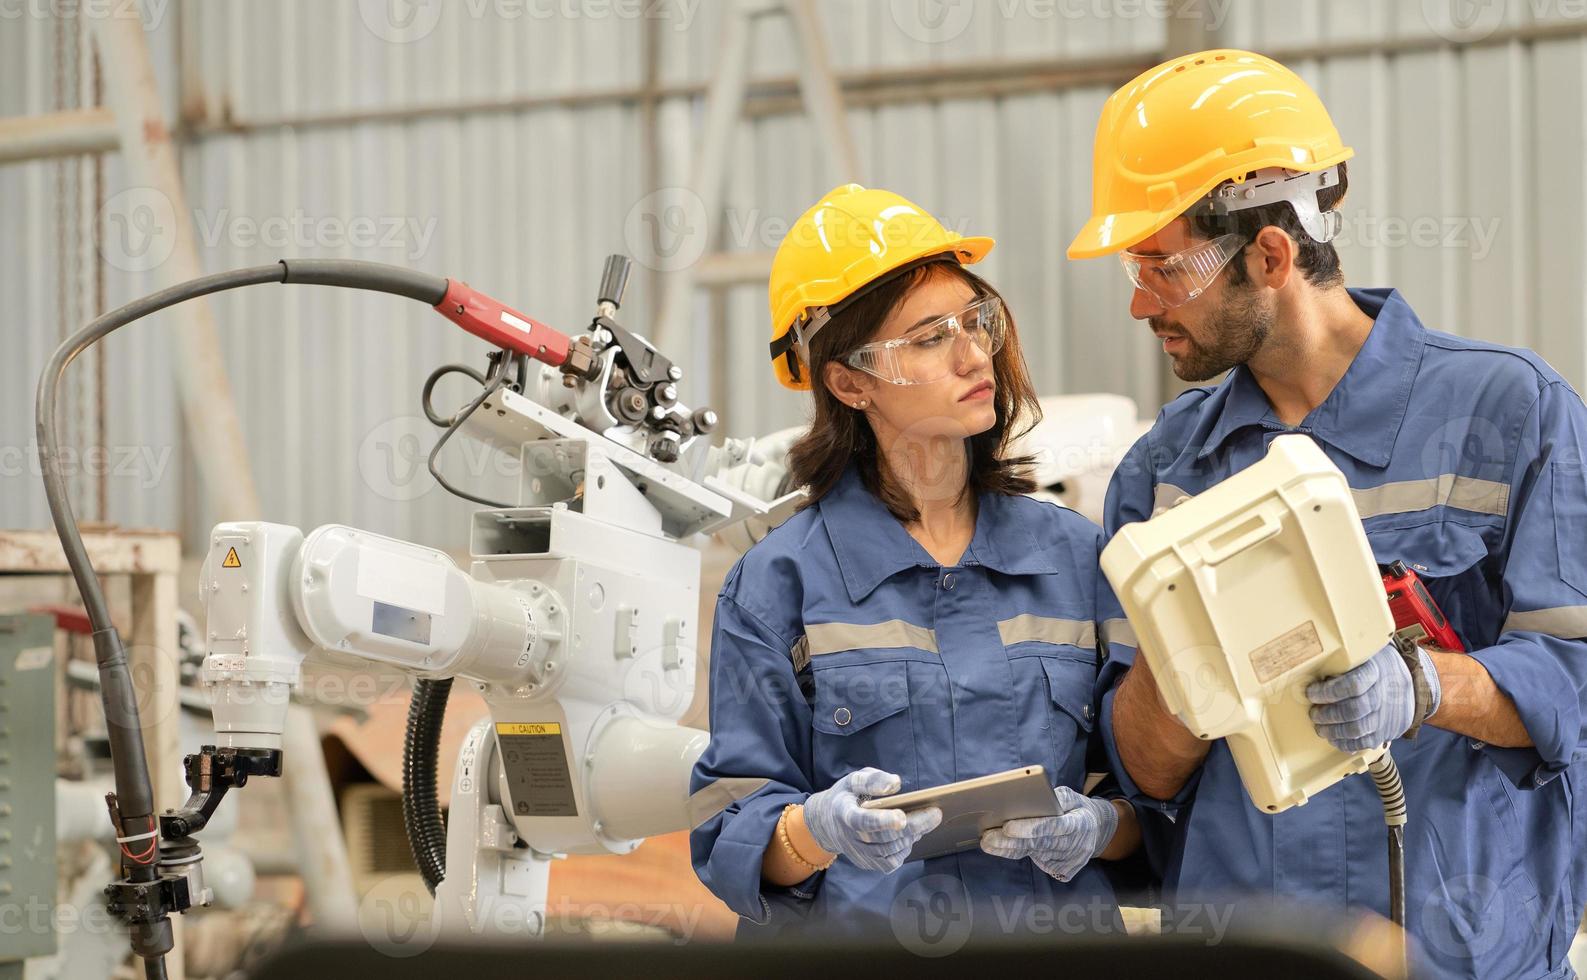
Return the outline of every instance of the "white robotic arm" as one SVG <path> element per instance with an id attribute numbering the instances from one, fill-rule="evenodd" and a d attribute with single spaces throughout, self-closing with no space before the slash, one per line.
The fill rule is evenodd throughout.
<path id="1" fill-rule="evenodd" d="M 690 620 L 697 605 L 698 553 L 686 546 L 650 537 L 619 553 L 577 552 L 589 519 L 560 507 L 549 513 L 545 552 L 484 558 L 470 577 L 438 550 L 339 525 L 325 525 L 304 536 L 294 527 L 260 521 L 217 525 L 201 577 L 211 638 L 202 678 L 214 708 L 218 744 L 233 748 L 278 748 L 288 699 L 306 657 L 317 649 L 392 666 L 422 678 L 458 678 L 474 684 L 491 707 L 492 719 L 466 741 L 457 771 L 447 876 L 438 894 L 442 919 L 463 916 L 471 928 L 482 904 L 508 892 L 502 864 L 516 852 L 529 890 L 515 896 L 531 905 L 544 903 L 544 870 L 532 867 L 558 853 L 627 852 L 649 836 L 687 828 L 687 775 L 707 742 L 706 733 L 676 725 L 692 696 L 695 664 Z"/>
<path id="2" fill-rule="evenodd" d="M 437 893 L 439 918 L 479 931 L 484 900 L 500 895 L 532 909 L 543 903 L 548 860 L 557 853 L 630 851 L 646 836 L 685 828 L 688 774 L 708 736 L 677 724 L 693 698 L 700 559 L 692 538 L 788 511 L 799 494 L 761 500 L 719 474 L 749 457 L 749 443 L 711 445 L 716 413 L 680 402 L 681 367 L 615 320 L 630 265 L 623 256 L 608 257 L 594 316 L 584 333 L 567 335 L 451 278 L 363 261 L 296 259 L 199 277 L 111 310 L 61 342 L 41 375 L 37 405 L 46 499 L 90 619 L 107 717 L 115 782 L 108 813 L 120 840 L 154 843 L 123 855 L 108 907 L 128 927 L 133 951 L 155 971 L 174 943 L 170 916 L 204 902 L 198 834 L 231 789 L 283 772 L 282 731 L 304 658 L 316 649 L 395 666 L 418 677 L 415 713 L 429 748 L 423 871 Z M 296 528 L 268 523 L 222 524 L 214 530 L 202 581 L 208 643 L 203 679 L 212 702 L 218 739 L 184 761 L 191 796 L 182 807 L 156 814 L 125 650 L 70 505 L 56 422 L 59 382 L 72 360 L 110 333 L 178 302 L 269 282 L 361 289 L 417 300 L 495 348 L 484 373 L 459 364 L 439 367 L 425 387 L 426 415 L 444 430 L 431 455 L 431 472 L 448 490 L 485 506 L 474 514 L 466 571 L 436 550 L 333 524 L 303 537 Z M 491 719 L 470 732 L 459 761 L 443 853 L 433 783 L 433 751 L 440 713 L 453 678 L 472 684 L 491 708 Z M 516 461 L 522 472 L 514 505 L 489 501 L 444 483 L 434 456 L 453 434 L 463 434 Z M 484 388 L 453 417 L 434 413 L 427 399 L 436 377 L 454 370 L 473 375 Z"/>
<path id="3" fill-rule="evenodd" d="M 303 659 L 315 648 L 392 666 L 421 677 L 442 678 L 465 676 L 475 680 L 527 685 L 543 682 L 561 636 L 556 623 L 561 610 L 554 595 L 541 588 L 519 590 L 470 578 L 441 551 L 340 525 L 324 525 L 306 537 L 295 527 L 264 522 L 241 522 L 217 525 L 200 581 L 209 624 L 209 653 L 204 662 L 203 681 L 214 709 L 218 744 L 233 747 L 278 748 L 288 690 L 297 684 Z"/>

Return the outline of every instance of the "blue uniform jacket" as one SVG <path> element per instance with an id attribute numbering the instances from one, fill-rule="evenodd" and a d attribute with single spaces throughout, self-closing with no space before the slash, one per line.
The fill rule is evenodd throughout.
<path id="1" fill-rule="evenodd" d="M 1096 582 L 1101 529 L 1073 512 L 1025 497 L 982 493 L 973 540 L 957 567 L 941 567 L 863 485 L 853 465 L 832 492 L 771 532 L 731 569 L 718 598 L 711 655 L 710 743 L 691 775 L 692 860 L 701 881 L 741 916 L 739 938 L 809 930 L 825 935 L 881 932 L 928 944 L 938 935 L 1115 929 L 1117 915 L 1110 883 L 1094 862 L 1066 884 L 1049 877 L 1029 859 L 1007 860 L 976 850 L 909 863 L 890 875 L 862 870 L 841 855 L 830 868 L 786 889 L 762 882 L 761 860 L 783 808 L 867 765 L 898 773 L 905 792 L 1031 764 L 1043 764 L 1053 782 L 1081 788 L 1094 726 L 1099 634 L 1123 622 L 1108 590 L 1100 607 Z"/>
<path id="2" fill-rule="evenodd" d="M 1376 323 L 1336 390 L 1293 431 L 1280 423 L 1248 370 L 1238 366 L 1216 387 L 1191 389 L 1172 402 L 1127 456 L 1110 486 L 1105 513 L 1108 534 L 1207 488 L 1263 457 L 1270 439 L 1289 431 L 1308 433 L 1346 475 L 1377 561 L 1403 560 L 1420 574 L 1470 652 L 1514 702 L 1536 748 L 1505 749 L 1430 726 L 1392 746 L 1410 805 L 1406 832 L 1407 922 L 1426 970 L 1441 976 L 1542 977 L 1571 976 L 1565 957 L 1587 900 L 1587 805 L 1573 802 L 1584 789 L 1583 689 L 1587 679 L 1587 483 L 1582 465 L 1587 413 L 1578 394 L 1536 354 L 1426 330 L 1397 291 L 1351 290 L 1353 299 Z M 1298 808 L 1268 816 L 1250 805 L 1225 743 L 1215 742 L 1203 765 L 1173 801 L 1143 796 L 1119 763 L 1112 731 L 1112 690 L 1135 656 L 1131 645 L 1113 644 L 1103 672 L 1101 728 L 1113 770 L 1134 802 L 1167 817 L 1164 880 L 1178 908 L 1238 895 L 1256 905 L 1278 897 L 1387 913 L 1387 861 L 1381 805 L 1368 777 L 1348 778 Z"/>

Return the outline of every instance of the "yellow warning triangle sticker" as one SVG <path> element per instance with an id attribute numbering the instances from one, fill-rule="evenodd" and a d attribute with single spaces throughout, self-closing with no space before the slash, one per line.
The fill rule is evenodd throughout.
<path id="1" fill-rule="evenodd" d="M 238 556 L 235 547 L 231 547 L 223 561 L 222 568 L 239 568 L 241 564 Z"/>

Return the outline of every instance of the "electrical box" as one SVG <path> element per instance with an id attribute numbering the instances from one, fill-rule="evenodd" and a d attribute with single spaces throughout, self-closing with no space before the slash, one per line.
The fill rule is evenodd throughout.
<path id="1" fill-rule="evenodd" d="M 53 954 L 58 947 L 53 928 L 57 884 L 55 816 L 54 685 L 55 679 L 54 618 L 40 615 L 0 615 L 0 909 L 9 912 L 7 930 L 0 948 L 0 977 L 24 958 Z"/>

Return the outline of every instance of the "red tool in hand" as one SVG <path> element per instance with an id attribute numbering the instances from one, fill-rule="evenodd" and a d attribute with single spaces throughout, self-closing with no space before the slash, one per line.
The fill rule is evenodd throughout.
<path id="1" fill-rule="evenodd" d="M 1412 637 L 1418 642 L 1425 641 L 1435 648 L 1449 651 L 1464 652 L 1465 648 L 1447 618 L 1428 592 L 1419 577 L 1401 561 L 1395 561 L 1387 566 L 1380 566 L 1391 612 L 1395 621 L 1396 631 L 1419 629 L 1422 635 Z"/>

